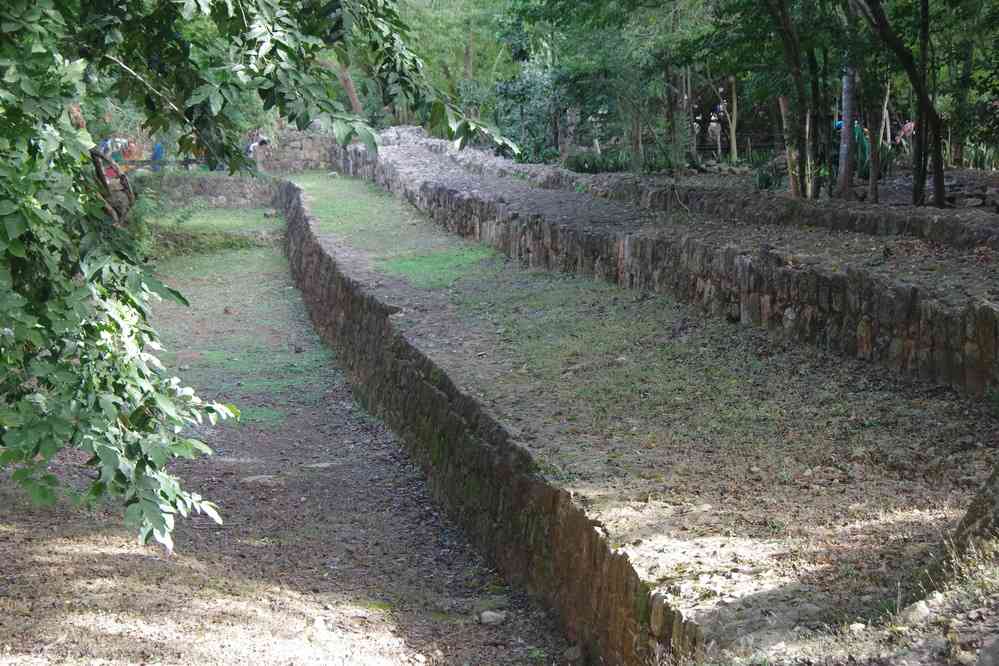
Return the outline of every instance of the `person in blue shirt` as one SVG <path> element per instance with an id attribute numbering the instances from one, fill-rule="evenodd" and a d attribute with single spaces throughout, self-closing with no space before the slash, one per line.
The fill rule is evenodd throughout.
<path id="1" fill-rule="evenodd" d="M 165 148 L 162 142 L 156 142 L 154 145 L 151 159 L 152 163 L 152 171 L 156 172 L 160 171 L 163 167 L 161 163 L 165 160 Z"/>

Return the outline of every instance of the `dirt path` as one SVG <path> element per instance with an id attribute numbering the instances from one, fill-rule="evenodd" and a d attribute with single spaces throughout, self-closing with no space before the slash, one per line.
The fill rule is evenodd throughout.
<path id="1" fill-rule="evenodd" d="M 154 547 L 140 547 L 119 527 L 116 509 L 102 509 L 83 516 L 66 507 L 54 512 L 34 509 L 0 484 L 0 659 L 0 663 L 352 664 L 551 664 L 567 649 L 551 618 L 502 583 L 430 501 L 420 471 L 412 466 L 391 432 L 357 408 L 341 373 L 313 333 L 277 246 L 256 249 L 173 260 L 163 270 L 192 301 L 192 309 L 165 305 L 158 311 L 158 324 L 172 353 L 166 360 L 206 397 L 235 402 L 243 409 L 243 423 L 202 433 L 216 449 L 217 456 L 178 469 L 189 485 L 222 504 L 226 524 L 219 528 L 206 521 L 183 522 L 177 533 L 178 553 L 169 559 Z M 485 609 L 505 613 L 504 622 L 490 627 L 476 621 Z"/>

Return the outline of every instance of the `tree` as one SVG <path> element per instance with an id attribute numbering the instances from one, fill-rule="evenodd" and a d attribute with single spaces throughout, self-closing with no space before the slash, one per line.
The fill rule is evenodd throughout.
<path id="1" fill-rule="evenodd" d="M 913 197 L 914 204 L 922 204 L 925 179 L 925 155 L 927 131 L 932 134 L 932 153 L 934 204 L 941 207 L 945 206 L 945 195 L 942 125 L 941 119 L 930 97 L 927 82 L 929 30 L 929 0 L 920 0 L 920 61 L 918 66 L 912 53 L 892 27 L 884 10 L 881 0 L 852 0 L 880 39 L 893 53 L 902 66 L 916 94 L 919 105 L 918 137 L 916 143 Z"/>
<path id="2" fill-rule="evenodd" d="M 203 150 L 210 165 L 226 164 L 232 171 L 248 165 L 242 151 L 238 98 L 250 92 L 304 128 L 314 117 L 329 117 L 338 140 L 360 139 L 376 149 L 373 131 L 334 100 L 335 80 L 321 65 L 324 50 L 342 48 L 346 36 L 377 56 L 375 73 L 396 96 L 432 103 L 434 118 L 462 143 L 484 126 L 462 117 L 451 102 L 426 86 L 421 77 L 422 62 L 405 47 L 405 29 L 392 2 L 384 0 L 202 0 L 130 2 L 112 0 L 9 0 L 0 11 L 0 378 L 0 467 L 12 470 L 11 478 L 41 502 L 53 502 L 60 491 L 78 498 L 110 495 L 124 501 L 126 521 L 146 540 L 153 538 L 171 549 L 175 517 L 199 511 L 219 520 L 215 505 L 184 489 L 168 469 L 169 461 L 211 452 L 206 445 L 184 434 L 193 424 L 236 416 L 234 407 L 204 402 L 163 368 L 154 353 L 160 348 L 148 318 L 151 301 L 162 296 L 184 302 L 181 295 L 157 281 L 142 264 L 134 242 L 135 198 L 127 178 L 100 154 L 75 112 L 90 99 L 111 95 L 143 109 L 145 127 L 152 133 L 180 129 L 182 150 Z M 48 469 L 63 449 L 76 449 L 88 455 L 93 480 L 84 491 L 63 487 Z"/>
<path id="3" fill-rule="evenodd" d="M 847 65 L 846 70 L 843 75 L 842 94 L 842 122 L 839 155 L 839 174 L 837 186 L 837 196 L 846 199 L 852 198 L 853 164 L 854 153 L 853 144 L 855 105 L 855 73 L 852 65 Z"/>

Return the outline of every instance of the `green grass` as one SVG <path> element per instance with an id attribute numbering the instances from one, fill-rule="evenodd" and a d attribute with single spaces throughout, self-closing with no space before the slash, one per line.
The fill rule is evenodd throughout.
<path id="1" fill-rule="evenodd" d="M 233 402 L 241 409 L 241 426 L 268 429 L 280 428 L 289 416 L 284 409 L 285 397 L 295 394 L 297 404 L 303 404 L 302 396 L 313 396 L 320 402 L 329 383 L 343 378 L 331 364 L 333 354 L 321 344 L 311 327 L 297 291 L 291 283 L 287 262 L 276 243 L 254 239 L 262 230 L 280 228 L 279 220 L 265 216 L 263 210 L 200 209 L 179 225 L 192 241 L 215 237 L 252 242 L 250 247 L 197 242 L 161 261 L 157 269 L 163 279 L 183 293 L 191 302 L 190 309 L 168 302 L 155 308 L 155 323 L 167 350 L 160 355 L 165 365 L 206 398 Z"/>
<path id="2" fill-rule="evenodd" d="M 415 286 L 427 288 L 440 288 L 449 286 L 461 277 L 466 276 L 483 262 L 496 256 L 495 252 L 488 248 L 480 246 L 470 246 L 441 250 L 427 254 L 405 255 L 379 261 L 376 265 L 382 270 L 388 273 L 402 276 Z"/>
<path id="3" fill-rule="evenodd" d="M 282 231 L 284 227 L 284 220 L 265 209 L 194 209 L 189 218 L 179 222 L 175 226 L 191 231 L 214 232 L 236 232 L 244 234 L 259 232 L 275 232 Z"/>
<path id="4" fill-rule="evenodd" d="M 962 414 L 962 405 L 945 396 L 909 394 L 878 378 L 861 376 L 847 363 L 827 360 L 799 345 L 789 345 L 714 317 L 705 317 L 668 297 L 641 295 L 606 283 L 569 275 L 527 271 L 505 265 L 492 250 L 455 238 L 422 218 L 415 210 L 371 185 L 354 179 L 309 175 L 297 179 L 309 196 L 320 230 L 336 234 L 352 246 L 369 252 L 377 270 L 406 277 L 413 285 L 430 289 L 447 287 L 460 315 L 470 326 L 498 333 L 497 358 L 509 359 L 511 369 L 489 387 L 489 392 L 546 404 L 547 424 L 570 437 L 584 432 L 588 441 L 610 447 L 607 462 L 628 466 L 632 449 L 713 445 L 745 460 L 778 460 L 790 474 L 856 450 L 891 467 L 904 462 L 904 452 L 916 442 L 929 449 L 940 438 L 955 439 L 976 429 Z M 774 449 L 774 442 L 794 442 L 783 450 Z M 556 469 L 565 469 L 564 460 L 551 459 Z"/>
<path id="5" fill-rule="evenodd" d="M 402 277 L 415 286 L 436 289 L 448 287 L 459 278 L 474 274 L 491 259 L 500 256 L 495 251 L 479 244 L 466 241 L 438 227 L 392 195 L 370 183 L 354 179 L 313 173 L 294 176 L 294 180 L 306 193 L 310 210 L 317 220 L 317 232 L 349 240 L 351 246 L 369 252 L 377 269 L 387 274 Z"/>
<path id="6" fill-rule="evenodd" d="M 210 254 L 238 250 L 245 250 L 272 244 L 275 236 L 283 231 L 283 219 L 268 216 L 265 209 L 208 209 L 190 208 L 177 211 L 170 215 L 153 219 L 149 225 L 151 248 L 149 254 L 161 260 L 181 255 L 200 254 Z"/>

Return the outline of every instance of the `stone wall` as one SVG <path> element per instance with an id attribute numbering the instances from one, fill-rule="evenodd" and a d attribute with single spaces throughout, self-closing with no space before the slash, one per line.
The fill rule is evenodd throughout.
<path id="1" fill-rule="evenodd" d="M 720 217 L 755 221 L 760 224 L 810 226 L 888 236 L 903 235 L 963 248 L 986 245 L 999 250 L 999 216 L 982 210 L 952 209 L 943 210 L 930 207 L 877 205 L 828 200 L 819 202 L 798 199 L 779 193 L 675 185 L 668 178 L 621 173 L 589 175 L 576 173 L 557 166 L 521 164 L 475 149 L 457 150 L 451 143 L 419 135 L 413 139 L 429 150 L 445 156 L 472 172 L 484 175 L 507 176 L 514 174 L 541 188 L 586 191 L 597 196 L 628 202 L 650 209 L 667 211 L 675 207 Z"/>
<path id="2" fill-rule="evenodd" d="M 153 191 L 165 202 L 175 206 L 184 206 L 195 202 L 212 207 L 241 208 L 256 208 L 269 206 L 276 191 L 276 183 L 272 178 L 246 175 L 232 176 L 224 173 L 192 172 L 179 171 L 154 174 L 144 174 L 135 178 L 133 183 L 137 191 Z"/>
<path id="3" fill-rule="evenodd" d="M 319 335 L 336 351 L 363 404 L 397 432 L 426 471 L 434 494 L 448 507 L 480 549 L 490 556 L 507 578 L 546 600 L 557 612 L 569 637 L 585 645 L 590 663 L 640 665 L 659 647 L 668 647 L 686 655 L 696 653 L 703 641 L 700 627 L 670 610 L 640 579 L 625 555 L 616 553 L 568 493 L 551 485 L 540 476 L 530 455 L 474 398 L 460 391 L 446 374 L 399 330 L 392 317 L 396 309 L 378 300 L 363 284 L 346 274 L 334 255 L 321 244 L 297 187 L 285 182 L 274 201 L 288 221 L 287 248 L 291 268 Z M 374 165 L 354 151 L 359 165 Z"/>
<path id="4" fill-rule="evenodd" d="M 255 155 L 258 167 L 261 171 L 269 173 L 295 173 L 304 171 L 329 169 L 329 151 L 335 143 L 333 137 L 322 133 L 302 132 L 286 130 L 272 137 L 268 145 L 257 148 Z"/>
<path id="5" fill-rule="evenodd" d="M 412 203 L 452 232 L 487 243 L 527 266 L 597 276 L 625 287 L 668 293 L 735 321 L 760 326 L 853 357 L 878 362 L 907 375 L 945 384 L 980 396 L 989 386 L 999 386 L 999 306 L 985 300 L 956 306 L 927 297 L 914 285 L 886 280 L 856 266 L 839 271 L 819 265 L 804 265 L 773 249 L 763 249 L 751 255 L 731 246 L 713 246 L 689 237 L 647 238 L 608 229 L 585 228 L 512 213 L 504 203 L 483 192 L 464 192 L 430 180 L 404 177 L 390 150 L 383 150 L 380 158 L 355 145 L 344 149 L 332 144 L 329 155 L 335 169 L 344 173 L 373 180 Z M 393 131 L 384 144 L 414 139 L 418 134 Z M 703 198 L 705 208 L 715 205 Z"/>

